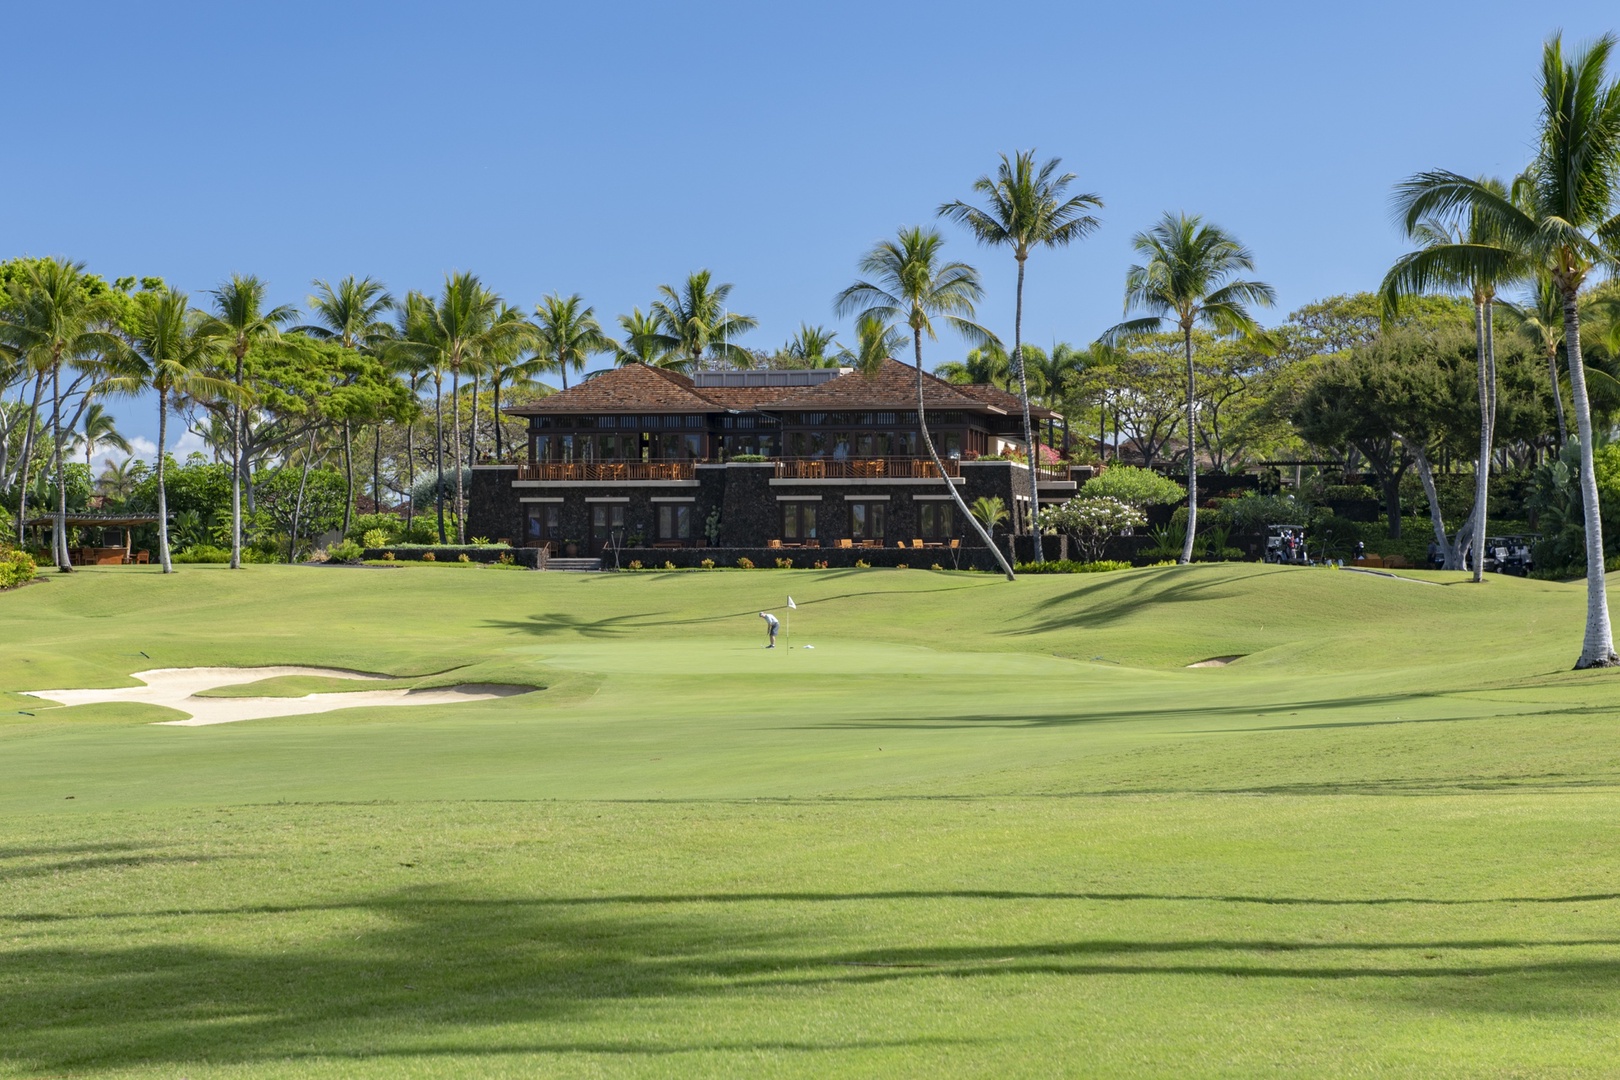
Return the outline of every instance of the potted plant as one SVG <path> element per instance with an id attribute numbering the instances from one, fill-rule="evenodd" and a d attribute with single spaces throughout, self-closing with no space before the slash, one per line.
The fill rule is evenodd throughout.
<path id="1" fill-rule="evenodd" d="M 578 541 L 571 539 L 565 539 L 563 544 L 564 556 L 568 558 L 573 558 L 578 556 Z"/>

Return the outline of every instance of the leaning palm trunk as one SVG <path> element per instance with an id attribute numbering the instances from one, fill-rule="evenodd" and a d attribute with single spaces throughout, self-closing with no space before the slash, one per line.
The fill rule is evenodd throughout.
<path id="1" fill-rule="evenodd" d="M 1457 548 L 1449 539 L 1446 533 L 1438 495 L 1433 475 L 1432 465 L 1422 444 L 1414 440 L 1407 443 L 1420 477 L 1427 501 L 1436 543 L 1444 558 L 1443 567 L 1451 570 L 1457 562 Z"/>
<path id="2" fill-rule="evenodd" d="M 37 378 L 27 424 L 25 428 L 22 452 L 22 460 L 19 471 L 19 510 L 17 519 L 18 535 L 18 544 L 25 542 L 25 527 L 27 499 L 35 440 L 38 427 L 39 408 L 44 386 L 44 374 L 42 370 Z"/>
<path id="3" fill-rule="evenodd" d="M 243 407 L 238 401 L 231 405 L 232 435 L 232 499 L 231 503 L 232 533 L 230 568 L 238 570 L 241 566 L 242 531 L 242 503 Z M 242 353 L 237 350 L 236 357 L 234 386 L 240 392 L 244 378 L 244 366 Z"/>
<path id="4" fill-rule="evenodd" d="M 1188 442 L 1187 461 L 1188 517 L 1180 563 L 1185 565 L 1191 562 L 1195 543 L 1197 512 L 1196 440 L 1196 387 L 1190 326 L 1184 326 L 1184 343 L 1187 379 L 1186 433 Z"/>
<path id="5" fill-rule="evenodd" d="M 313 460 L 317 429 L 312 426 L 309 444 L 302 467 L 298 492 L 296 497 L 288 551 L 288 561 L 291 565 L 295 560 L 297 542 L 308 477 Z"/>
<path id="6" fill-rule="evenodd" d="M 1031 419 L 1027 378 L 1021 344 L 1022 296 L 1026 266 L 1021 258 L 1018 263 L 1018 275 L 1016 295 L 1014 336 L 1015 340 L 1014 361 L 1018 374 L 1025 449 L 1028 456 L 1028 469 L 1032 552 L 1032 560 L 1038 564 L 1043 562 L 1041 529 L 1037 521 L 1039 505 L 1038 498 L 1038 448 L 1035 443 Z"/>
<path id="7" fill-rule="evenodd" d="M 928 430 L 925 411 L 920 328 L 913 328 L 916 365 L 917 404 L 919 428 L 925 447 L 940 477 L 963 519 L 971 524 L 997 561 L 1009 581 L 1016 579 L 1013 569 L 997 547 L 991 535 L 971 512 L 951 478 L 946 472 Z M 1032 507 L 1032 526 L 1038 530 L 1039 526 Z"/>
<path id="8" fill-rule="evenodd" d="M 1620 663 L 1613 646 L 1611 623 L 1607 606 L 1603 541 L 1599 498 L 1595 479 L 1591 417 L 1579 337 L 1579 318 L 1576 289 L 1566 288 L 1563 295 L 1566 350 L 1580 453 L 1580 485 L 1582 494 L 1587 562 L 1587 616 L 1582 650 L 1575 668 L 1606 667 Z"/>
<path id="9" fill-rule="evenodd" d="M 444 509 L 443 472 L 442 377 L 435 373 L 435 461 L 437 473 L 435 489 L 435 500 L 437 515 L 438 541 L 441 545 L 447 543 Z"/>
<path id="10" fill-rule="evenodd" d="M 157 489 L 159 557 L 162 574 L 173 573 L 167 519 L 165 467 L 163 449 L 166 439 L 168 390 L 159 389 L 159 434 L 156 471 Z"/>

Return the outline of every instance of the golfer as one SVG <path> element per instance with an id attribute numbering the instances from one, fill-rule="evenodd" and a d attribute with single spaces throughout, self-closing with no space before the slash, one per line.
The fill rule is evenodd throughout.
<path id="1" fill-rule="evenodd" d="M 768 643 L 767 648 L 774 648 L 777 634 L 779 629 L 779 620 L 773 615 L 767 612 L 760 612 L 759 617 L 765 620 L 767 624 L 768 634 Z"/>

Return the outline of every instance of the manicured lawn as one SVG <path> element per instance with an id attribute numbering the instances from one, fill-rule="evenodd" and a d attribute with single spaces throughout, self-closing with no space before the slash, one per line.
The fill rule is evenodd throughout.
<path id="1" fill-rule="evenodd" d="M 187 567 L 171 578 L 135 569 L 90 570 L 0 597 L 0 817 L 0 1075 L 268 1076 L 971 1075 L 1607 1076 L 1620 1058 L 1620 674 L 1574 672 L 1584 599 L 1577 586 L 1494 578 L 1483 587 L 1245 564 L 1019 580 L 913 571 L 776 571 L 578 576 L 490 570 Z M 176 714 L 135 704 L 55 709 L 14 690 L 128 684 L 127 673 L 156 666 L 311 664 L 403 676 L 416 686 L 509 681 L 546 687 L 538 694 L 445 707 L 381 708 L 199 728 L 150 726 Z M 779 606 L 791 591 L 793 650 L 766 651 L 758 609 Z M 299 676 L 260 689 L 288 695 L 344 688 Z M 1235 654 L 1231 667 L 1187 670 L 1189 662 Z"/>

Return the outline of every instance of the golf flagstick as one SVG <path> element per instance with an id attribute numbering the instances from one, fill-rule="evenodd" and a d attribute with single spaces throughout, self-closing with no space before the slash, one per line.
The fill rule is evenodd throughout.
<path id="1" fill-rule="evenodd" d="M 787 643 L 787 648 L 791 651 L 791 627 L 790 614 L 784 613 L 785 627 L 785 636 Z M 792 610 L 796 610 L 796 605 L 790 594 L 787 599 L 787 608 L 789 613 Z"/>

